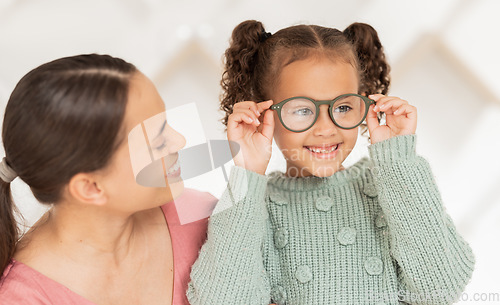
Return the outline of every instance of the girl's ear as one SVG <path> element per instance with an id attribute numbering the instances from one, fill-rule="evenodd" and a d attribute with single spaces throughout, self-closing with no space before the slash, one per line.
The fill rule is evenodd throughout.
<path id="1" fill-rule="evenodd" d="M 93 175 L 85 173 L 80 173 L 72 177 L 68 185 L 68 191 L 71 196 L 80 202 L 84 204 L 97 205 L 103 205 L 107 202 L 107 198 L 103 188 L 95 178 Z"/>

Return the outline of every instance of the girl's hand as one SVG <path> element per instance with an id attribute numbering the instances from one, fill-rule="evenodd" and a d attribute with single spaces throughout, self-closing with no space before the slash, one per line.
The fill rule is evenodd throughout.
<path id="1" fill-rule="evenodd" d="M 227 130 L 228 141 L 237 143 L 239 146 L 239 150 L 232 149 L 233 158 L 236 165 L 255 172 L 264 175 L 271 156 L 272 143 L 274 128 L 273 110 L 265 111 L 273 104 L 273 100 L 257 103 L 249 101 L 240 102 L 235 104 L 233 108 L 233 113 L 228 117 Z M 261 123 L 258 118 L 265 112 Z"/>
<path id="2" fill-rule="evenodd" d="M 408 104 L 408 102 L 396 97 L 385 96 L 381 94 L 375 94 L 368 96 L 376 102 L 376 105 L 371 105 L 366 118 L 368 129 L 370 134 L 371 144 L 373 144 L 396 136 L 414 134 L 416 130 L 417 122 L 417 108 Z M 386 125 L 379 125 L 377 117 L 377 112 L 384 112 L 386 115 Z"/>

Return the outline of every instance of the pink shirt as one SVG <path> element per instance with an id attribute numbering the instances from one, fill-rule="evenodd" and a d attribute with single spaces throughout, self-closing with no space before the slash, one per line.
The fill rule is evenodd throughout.
<path id="1" fill-rule="evenodd" d="M 186 294 L 191 267 L 197 258 L 200 249 L 206 239 L 207 219 L 215 206 L 217 199 L 208 193 L 201 192 L 190 189 L 186 189 L 180 197 L 173 201 L 161 206 L 169 228 L 172 242 L 174 262 L 174 276 L 173 305 L 189 305 Z M 0 305 L 15 304 L 38 305 L 43 304 L 60 305 L 96 305 L 83 297 L 73 292 L 63 285 L 47 277 L 23 263 L 13 260 L 5 270 L 0 280 Z M 189 215 L 188 219 L 180 215 Z"/>

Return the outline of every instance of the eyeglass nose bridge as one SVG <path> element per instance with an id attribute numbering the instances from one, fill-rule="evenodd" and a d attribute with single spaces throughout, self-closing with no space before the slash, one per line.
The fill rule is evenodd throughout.
<path id="1" fill-rule="evenodd" d="M 323 105 L 328 105 L 328 109 L 327 110 L 330 118 L 334 124 L 336 126 L 342 129 L 351 129 L 349 128 L 345 128 L 341 126 L 335 121 L 332 110 L 334 104 L 341 96 L 331 100 L 317 100 L 309 99 L 315 104 L 316 108 L 316 116 L 314 121 L 308 129 L 312 128 L 317 121 L 319 117 L 320 113 L 320 106 Z"/>
<path id="2" fill-rule="evenodd" d="M 343 127 L 339 126 L 335 120 L 332 114 L 332 111 L 335 100 L 314 100 L 310 100 L 315 104 L 316 108 L 316 113 L 315 118 L 311 125 L 307 129 L 311 129 L 318 121 L 320 114 L 322 105 L 326 105 L 328 106 L 327 110 L 329 119 L 335 126 L 343 129 Z M 330 128 L 332 127 L 327 127 Z"/>

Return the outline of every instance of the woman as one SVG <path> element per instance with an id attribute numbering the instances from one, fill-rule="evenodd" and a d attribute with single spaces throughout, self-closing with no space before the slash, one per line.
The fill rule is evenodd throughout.
<path id="1" fill-rule="evenodd" d="M 171 167 L 176 166 L 177 153 L 185 144 L 185 139 L 164 121 L 158 135 L 163 145 L 164 180 L 173 182 L 163 187 L 142 186 L 136 182 L 131 157 L 137 148 L 129 142 L 129 132 L 149 119 L 161 115 L 165 110 L 164 104 L 153 83 L 132 65 L 120 59 L 104 55 L 90 54 L 59 59 L 36 68 L 21 79 L 11 95 L 5 113 L 3 128 L 3 140 L 6 156 L 0 164 L 0 272 L 0 299 L 9 304 L 186 304 L 185 292 L 189 270 L 205 237 L 206 219 L 180 226 L 172 200 L 179 196 L 181 202 L 197 201 L 211 204 L 215 199 L 210 195 L 189 190 L 184 193 L 182 179 L 172 179 Z M 10 182 L 18 176 L 31 188 L 36 199 L 53 207 L 18 241 L 18 231 L 13 213 L 14 205 L 11 195 Z"/>

